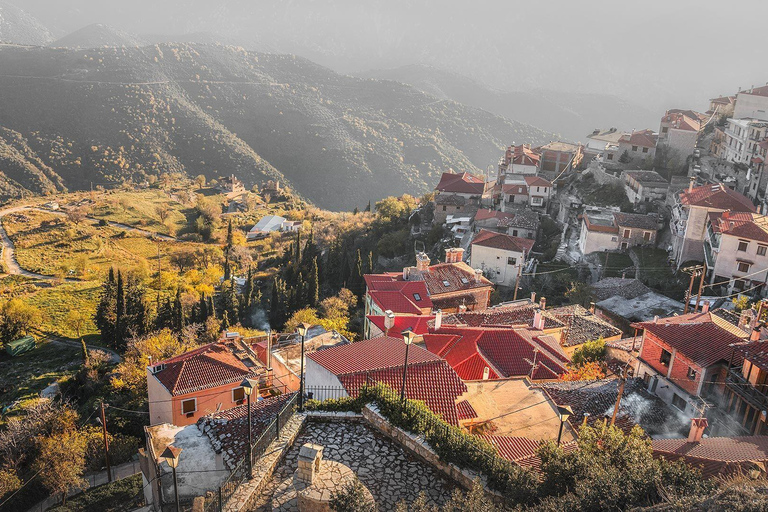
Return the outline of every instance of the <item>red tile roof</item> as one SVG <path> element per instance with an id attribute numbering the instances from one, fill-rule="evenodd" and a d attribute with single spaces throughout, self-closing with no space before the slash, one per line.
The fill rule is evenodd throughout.
<path id="1" fill-rule="evenodd" d="M 421 314 L 423 309 L 431 309 L 433 305 L 424 281 L 402 281 L 402 274 L 391 274 L 378 275 L 372 274 L 364 276 L 369 294 L 373 301 L 384 311 L 390 310 L 397 314 L 410 314 L 417 315 Z"/>
<path id="2" fill-rule="evenodd" d="M 483 194 L 486 185 L 484 178 L 472 175 L 468 173 L 456 174 L 447 172 L 442 174 L 441 179 L 436 188 L 440 192 L 475 194 L 479 195 Z"/>
<path id="3" fill-rule="evenodd" d="M 538 176 L 525 176 L 525 181 L 529 187 L 537 186 L 542 187 L 553 187 L 552 183 L 545 179 Z"/>
<path id="4" fill-rule="evenodd" d="M 503 193 L 510 195 L 528 195 L 529 193 L 527 185 L 519 183 L 514 183 L 512 184 L 503 184 L 502 189 Z"/>
<path id="5" fill-rule="evenodd" d="M 615 219 L 609 220 L 594 216 L 591 216 L 585 212 L 581 217 L 588 231 L 610 233 L 618 233 L 618 228 L 615 224 Z"/>
<path id="6" fill-rule="evenodd" d="M 428 332 L 428 322 L 434 319 L 434 315 L 419 315 L 417 316 L 396 316 L 394 320 L 393 326 L 390 330 L 390 333 L 400 333 L 405 330 L 409 329 L 418 334 L 423 334 Z M 385 332 L 385 317 L 380 315 L 368 315 L 367 318 L 383 332 Z"/>
<path id="7" fill-rule="evenodd" d="M 767 96 L 768 98 L 768 85 L 764 85 L 766 86 L 757 87 L 749 90 L 740 91 L 739 94 L 745 94 L 761 96 Z"/>
<path id="8" fill-rule="evenodd" d="M 738 237 L 757 241 L 768 242 L 768 216 L 747 212 L 738 212 L 726 211 L 717 216 L 710 215 L 710 219 L 716 231 Z"/>
<path id="9" fill-rule="evenodd" d="M 480 221 L 489 219 L 493 218 L 498 219 L 503 219 L 507 218 L 511 219 L 515 217 L 515 213 L 503 212 L 497 210 L 485 209 L 479 209 L 475 215 L 474 221 Z"/>
<path id="10" fill-rule="evenodd" d="M 153 374 L 173 396 L 182 395 L 201 390 L 241 381 L 246 377 L 251 376 L 254 372 L 232 353 L 232 348 L 226 344 L 215 342 L 166 360 L 153 363 L 153 367 L 165 363 L 165 368 Z"/>
<path id="11" fill-rule="evenodd" d="M 337 376 L 356 373 L 363 373 L 378 370 L 403 366 L 406 347 L 401 337 L 379 337 L 341 346 L 335 347 L 309 354 L 307 357 Z M 409 365 L 440 360 L 438 356 L 416 345 L 412 345 L 409 352 Z"/>
<path id="12" fill-rule="evenodd" d="M 483 380 L 483 370 L 487 366 L 494 376 L 503 378 L 529 375 L 534 357 L 534 350 L 538 350 L 537 361 L 537 368 L 533 375 L 533 379 L 553 379 L 566 372 L 565 366 L 569 361 L 567 357 L 554 351 L 547 345 L 525 330 L 503 329 L 476 329 L 441 327 L 441 329 L 424 335 L 426 348 L 444 358 L 464 380 Z"/>
<path id="13" fill-rule="evenodd" d="M 426 285 L 430 295 L 434 301 L 434 296 L 445 293 L 459 291 L 468 291 L 478 288 L 493 287 L 493 283 L 480 274 L 479 282 L 476 281 L 476 271 L 464 262 L 457 262 L 455 263 L 442 263 L 431 265 L 426 272 L 411 271 L 412 278 L 423 280 Z"/>
<path id="14" fill-rule="evenodd" d="M 688 443 L 687 438 L 677 439 L 656 439 L 652 441 L 654 454 L 673 460 L 685 459 L 689 464 L 700 466 L 705 476 L 712 477 L 737 471 L 742 467 L 746 469 L 754 462 L 768 463 L 768 436 L 746 436 L 742 437 L 715 437 L 703 438 L 697 443 Z"/>
<path id="15" fill-rule="evenodd" d="M 662 122 L 671 124 L 672 128 L 681 130 L 698 132 L 700 128 L 700 124 L 699 120 L 688 116 L 681 112 L 669 111 L 662 117 Z"/>
<path id="16" fill-rule="evenodd" d="M 657 138 L 653 131 L 649 129 L 644 130 L 634 131 L 630 134 L 623 134 L 619 142 L 641 147 L 655 148 Z"/>
<path id="17" fill-rule="evenodd" d="M 478 416 L 476 412 L 470 403 L 466 400 L 462 400 L 456 404 L 456 407 L 459 420 L 465 420 L 477 418 Z"/>
<path id="18" fill-rule="evenodd" d="M 475 245 L 523 253 L 526 255 L 529 254 L 534 244 L 534 240 L 512 236 L 483 229 L 476 235 L 471 243 L 473 247 Z"/>
<path id="19" fill-rule="evenodd" d="M 740 212 L 752 212 L 756 211 L 754 204 L 745 196 L 726 187 L 722 184 L 706 185 L 693 188 L 693 190 L 686 190 L 680 193 L 680 204 L 722 210 L 728 210 Z"/>
<path id="20" fill-rule="evenodd" d="M 741 343 L 736 346 L 737 353 L 739 353 L 747 360 L 759 368 L 765 371 L 768 371 L 768 342 L 762 340 L 760 341 L 753 341 Z"/>
<path id="21" fill-rule="evenodd" d="M 735 330 L 724 327 L 723 320 L 708 312 L 706 313 L 695 313 L 660 319 L 656 322 L 651 321 L 632 324 L 632 327 L 643 329 L 677 350 L 686 357 L 705 368 L 723 360 L 728 361 L 733 351 L 731 344 L 743 342 L 745 338 L 735 334 Z"/>
<path id="22" fill-rule="evenodd" d="M 507 164 L 511 163 L 515 165 L 538 166 L 540 159 L 540 155 L 533 151 L 527 143 L 509 148 L 505 160 Z"/>
<path id="23" fill-rule="evenodd" d="M 542 441 L 530 439 L 524 437 L 506 436 L 486 434 L 477 436 L 495 447 L 500 457 L 512 462 L 516 462 L 522 459 L 526 459 L 535 455 Z"/>

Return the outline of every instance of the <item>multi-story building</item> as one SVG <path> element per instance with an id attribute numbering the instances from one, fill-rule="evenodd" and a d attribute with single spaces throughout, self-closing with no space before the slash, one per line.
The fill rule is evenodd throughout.
<path id="1" fill-rule="evenodd" d="M 657 140 L 657 147 L 665 146 L 670 149 L 677 152 L 680 156 L 684 158 L 692 154 L 695 148 L 702 125 L 700 116 L 697 112 L 674 109 L 667 111 L 661 119 L 659 132 Z"/>
<path id="2" fill-rule="evenodd" d="M 540 159 L 540 154 L 530 148 L 529 143 L 516 146 L 509 146 L 506 151 L 504 156 L 499 163 L 498 172 L 498 183 L 500 184 L 512 182 L 511 176 L 516 175 L 535 175 L 539 173 Z"/>
<path id="3" fill-rule="evenodd" d="M 606 154 L 606 160 L 613 161 L 617 161 L 626 153 L 632 162 L 639 162 L 648 158 L 654 159 L 656 150 L 657 135 L 650 129 L 643 130 L 633 131 L 627 134 L 623 134 L 619 140 L 616 152 Z"/>
<path id="4" fill-rule="evenodd" d="M 584 155 L 582 145 L 559 141 L 554 141 L 535 149 L 540 155 L 540 170 L 555 178 L 559 175 L 568 173 L 581 164 Z"/>
<path id="5" fill-rule="evenodd" d="M 709 311 L 706 302 L 701 313 L 693 313 L 632 324 L 636 329 L 642 330 L 642 339 L 636 375 L 644 379 L 650 391 L 685 414 L 700 416 L 702 404 L 699 398 L 722 398 L 725 391 L 725 381 L 733 351 L 732 344 L 743 342 L 748 335 L 736 326 Z"/>
<path id="6" fill-rule="evenodd" d="M 630 201 L 635 204 L 654 201 L 654 200 L 665 201 L 669 187 L 669 182 L 658 173 L 654 171 L 633 170 L 623 171 L 622 175 L 625 185 L 625 190 Z"/>
<path id="7" fill-rule="evenodd" d="M 768 435 L 768 419 L 765 414 L 768 409 L 768 343 L 759 339 L 760 330 L 753 330 L 750 341 L 734 346 L 726 379 L 725 404 L 725 410 L 749 432 L 755 435 L 763 436 Z"/>
<path id="8" fill-rule="evenodd" d="M 655 245 L 659 225 L 656 214 L 645 215 L 615 212 L 592 213 L 588 212 L 581 216 L 582 223 L 579 241 L 579 249 L 583 255 L 606 250 L 623 250 L 640 245 Z"/>
<path id="9" fill-rule="evenodd" d="M 750 118 L 766 121 L 768 121 L 768 83 L 767 85 L 738 92 L 736 96 L 736 101 L 732 117 L 737 119 Z"/>
<path id="10" fill-rule="evenodd" d="M 619 140 L 623 134 L 615 128 L 610 128 L 606 130 L 595 129 L 592 133 L 586 136 L 587 142 L 584 148 L 585 159 L 589 161 L 596 157 L 605 153 L 615 153 Z"/>
<path id="11" fill-rule="evenodd" d="M 721 184 L 694 187 L 692 178 L 688 189 L 677 194 L 671 212 L 670 229 L 672 237 L 672 244 L 673 256 L 678 266 L 687 261 L 704 261 L 704 242 L 707 238 L 707 224 L 710 213 L 719 213 L 729 210 L 735 212 L 752 212 L 756 211 L 755 207 L 749 199 L 741 194 L 730 189 Z"/>
<path id="12" fill-rule="evenodd" d="M 727 294 L 740 291 L 748 290 L 754 293 L 765 293 L 765 285 L 768 278 L 768 217 L 757 213 L 726 211 L 721 213 L 715 212 L 710 213 L 707 224 L 707 236 L 704 243 L 705 260 L 712 284 L 727 282 L 724 287 Z"/>
<path id="13" fill-rule="evenodd" d="M 453 173 L 443 173 L 441 179 L 436 188 L 433 201 L 435 205 L 434 222 L 441 224 L 445 222 L 448 215 L 453 215 L 454 217 L 473 216 L 484 200 L 490 198 L 490 188 L 483 177 L 472 175 L 468 173 L 457 174 Z"/>
<path id="14" fill-rule="evenodd" d="M 765 140 L 768 133 L 768 122 L 754 119 L 745 118 L 741 119 L 729 118 L 724 131 L 725 136 L 721 158 L 732 163 L 742 163 L 750 166 L 752 157 L 758 154 L 760 150 L 759 144 Z"/>
<path id="15" fill-rule="evenodd" d="M 733 117 L 733 114 L 736 101 L 736 96 L 725 96 L 723 97 L 714 98 L 710 100 L 710 106 L 707 114 L 712 115 L 716 115 L 720 119 L 722 118 Z"/>
<path id="16" fill-rule="evenodd" d="M 521 207 L 512 209 L 508 207 L 504 212 L 496 210 L 484 209 L 478 210 L 474 219 L 474 226 L 475 232 L 485 229 L 508 234 L 512 236 L 531 239 L 535 239 L 538 232 L 539 222 L 539 214 L 529 208 Z"/>
<path id="17" fill-rule="evenodd" d="M 525 261 L 534 245 L 534 240 L 517 237 L 486 230 L 481 230 L 472 241 L 471 246 L 470 265 L 474 268 L 482 269 L 484 274 L 495 284 L 503 286 L 514 286 L 517 280 L 518 273 L 522 271 Z"/>
<path id="18" fill-rule="evenodd" d="M 500 211 L 506 211 L 509 206 L 514 205 L 526 205 L 539 210 L 546 210 L 552 194 L 553 184 L 549 181 L 539 176 L 529 175 L 507 175 L 507 182 L 500 185 L 501 189 L 498 199 Z"/>

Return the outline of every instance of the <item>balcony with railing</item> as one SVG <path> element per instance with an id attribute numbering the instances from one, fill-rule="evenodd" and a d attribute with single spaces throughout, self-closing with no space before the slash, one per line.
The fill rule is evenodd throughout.
<path id="1" fill-rule="evenodd" d="M 751 383 L 744 378 L 741 372 L 741 368 L 732 368 L 726 377 L 726 386 L 732 391 L 754 407 L 761 411 L 768 410 L 768 395 L 754 387 Z"/>

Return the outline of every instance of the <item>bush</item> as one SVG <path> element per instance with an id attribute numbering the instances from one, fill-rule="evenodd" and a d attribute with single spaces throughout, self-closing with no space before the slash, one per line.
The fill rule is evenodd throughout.
<path id="1" fill-rule="evenodd" d="M 370 501 L 367 491 L 356 476 L 353 481 L 346 485 L 342 490 L 337 493 L 332 493 L 329 505 L 332 510 L 338 512 L 375 512 L 377 509 L 376 505 L 371 499 Z"/>
<path id="2" fill-rule="evenodd" d="M 313 399 L 307 400 L 304 403 L 305 409 L 312 411 L 319 410 L 333 412 L 355 412 L 360 413 L 365 403 L 358 398 L 344 397 L 336 399 L 328 399 L 321 401 Z"/>
<path id="3" fill-rule="evenodd" d="M 572 362 L 574 366 L 578 368 L 588 363 L 599 363 L 605 361 L 607 352 L 605 340 L 599 337 L 598 339 L 585 342 L 582 346 L 575 350 L 572 357 Z"/>

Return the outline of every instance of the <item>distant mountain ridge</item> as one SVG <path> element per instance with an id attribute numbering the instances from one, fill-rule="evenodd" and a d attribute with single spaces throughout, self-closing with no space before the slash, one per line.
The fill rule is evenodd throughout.
<path id="1" fill-rule="evenodd" d="M 8 43 L 26 45 L 44 45 L 53 40 L 53 36 L 50 32 L 41 22 L 31 15 L 23 10 L 13 5 L 8 4 L 4 2 L 0 2 L 0 43 Z"/>
<path id="2" fill-rule="evenodd" d="M 136 36 L 130 34 L 116 29 L 103 24 L 91 24 L 50 43 L 49 47 L 82 48 L 117 47 L 125 46 L 130 47 L 137 47 L 147 43 Z"/>
<path id="3" fill-rule="evenodd" d="M 18 185 L 30 191 L 50 188 L 43 175 L 57 188 L 86 188 L 92 183 L 116 183 L 172 170 L 211 177 L 234 173 L 250 186 L 268 178 L 287 179 L 299 193 L 324 208 L 347 210 L 391 194 L 420 194 L 432 189 L 443 171 L 482 173 L 497 162 L 501 149 L 516 139 L 539 143 L 553 139 L 553 134 L 448 100 L 439 99 L 400 83 L 344 76 L 302 58 L 286 55 L 261 54 L 218 44 L 164 44 L 152 46 L 76 49 L 7 47 L 0 50 L 0 126 L 24 139 L 29 149 L 28 164 L 43 173 L 32 183 Z M 0 158 L 0 171 L 5 172 L 11 160 Z M 33 163 L 35 156 L 44 167 Z"/>

